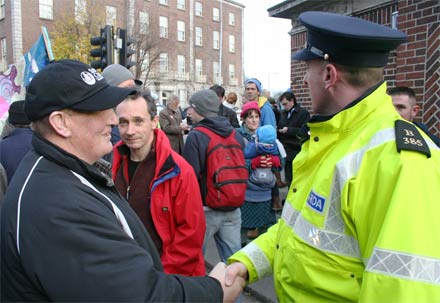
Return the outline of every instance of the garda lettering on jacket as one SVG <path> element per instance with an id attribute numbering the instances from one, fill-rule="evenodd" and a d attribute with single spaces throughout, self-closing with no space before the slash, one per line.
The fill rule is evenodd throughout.
<path id="1" fill-rule="evenodd" d="M 315 211 L 321 214 L 323 213 L 324 208 L 326 200 L 325 198 L 319 195 L 313 191 L 311 191 L 307 199 L 307 205 Z"/>

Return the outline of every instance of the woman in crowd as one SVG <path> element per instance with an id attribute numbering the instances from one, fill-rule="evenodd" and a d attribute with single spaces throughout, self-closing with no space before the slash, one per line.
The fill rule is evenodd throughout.
<path id="1" fill-rule="evenodd" d="M 242 221 L 242 244 L 247 243 L 247 238 L 252 239 L 258 236 L 259 233 L 263 232 L 276 221 L 275 214 L 272 210 L 271 201 L 271 188 L 263 185 L 260 186 L 254 183 L 249 181 L 247 186 L 244 205 L 241 207 Z M 256 131 L 259 126 L 261 113 L 257 103 L 255 102 L 249 102 L 244 105 L 241 114 L 242 126 L 236 130 L 241 133 L 247 144 L 250 142 L 255 142 Z M 279 159 L 274 159 L 277 157 L 265 156 L 259 156 L 259 163 L 253 162 L 254 166 L 260 166 L 272 167 L 272 161 L 279 163 Z M 249 170 L 251 175 L 252 170 L 251 165 L 251 159 L 246 159 Z"/>

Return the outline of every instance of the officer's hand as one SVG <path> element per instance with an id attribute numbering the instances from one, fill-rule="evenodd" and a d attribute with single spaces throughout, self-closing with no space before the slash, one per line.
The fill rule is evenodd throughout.
<path id="1" fill-rule="evenodd" d="M 226 282 L 226 263 L 219 262 L 208 275 L 218 280 L 221 284 L 223 291 L 223 302 L 234 302 L 238 297 L 242 291 L 245 285 L 245 281 L 242 277 L 237 277 L 231 282 L 226 285 L 225 280 Z"/>
<path id="2" fill-rule="evenodd" d="M 242 279 L 245 281 L 248 279 L 248 273 L 247 269 L 243 263 L 239 262 L 235 262 L 226 267 L 226 278 L 225 283 L 227 286 L 232 284 L 233 283 L 234 283 L 237 278 Z"/>

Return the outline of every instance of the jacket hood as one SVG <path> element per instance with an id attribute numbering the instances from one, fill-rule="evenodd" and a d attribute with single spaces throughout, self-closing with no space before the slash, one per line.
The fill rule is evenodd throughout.
<path id="1" fill-rule="evenodd" d="M 199 122 L 196 126 L 200 125 L 208 128 L 217 134 L 223 137 L 227 137 L 234 129 L 227 118 L 219 116 L 215 116 L 217 117 L 212 117 L 206 118 Z"/>

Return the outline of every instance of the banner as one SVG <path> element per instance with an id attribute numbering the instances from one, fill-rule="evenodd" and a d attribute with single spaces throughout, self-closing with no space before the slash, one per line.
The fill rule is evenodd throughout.
<path id="1" fill-rule="evenodd" d="M 53 58 L 53 54 L 51 49 L 50 40 L 46 28 L 42 26 L 42 33 L 29 51 L 17 62 L 13 64 L 5 71 L 0 73 L 0 131 L 2 130 L 6 119 L 7 119 L 9 106 L 13 101 L 24 100 L 25 94 L 25 87 L 29 85 L 30 82 L 36 73 L 47 65 Z"/>

